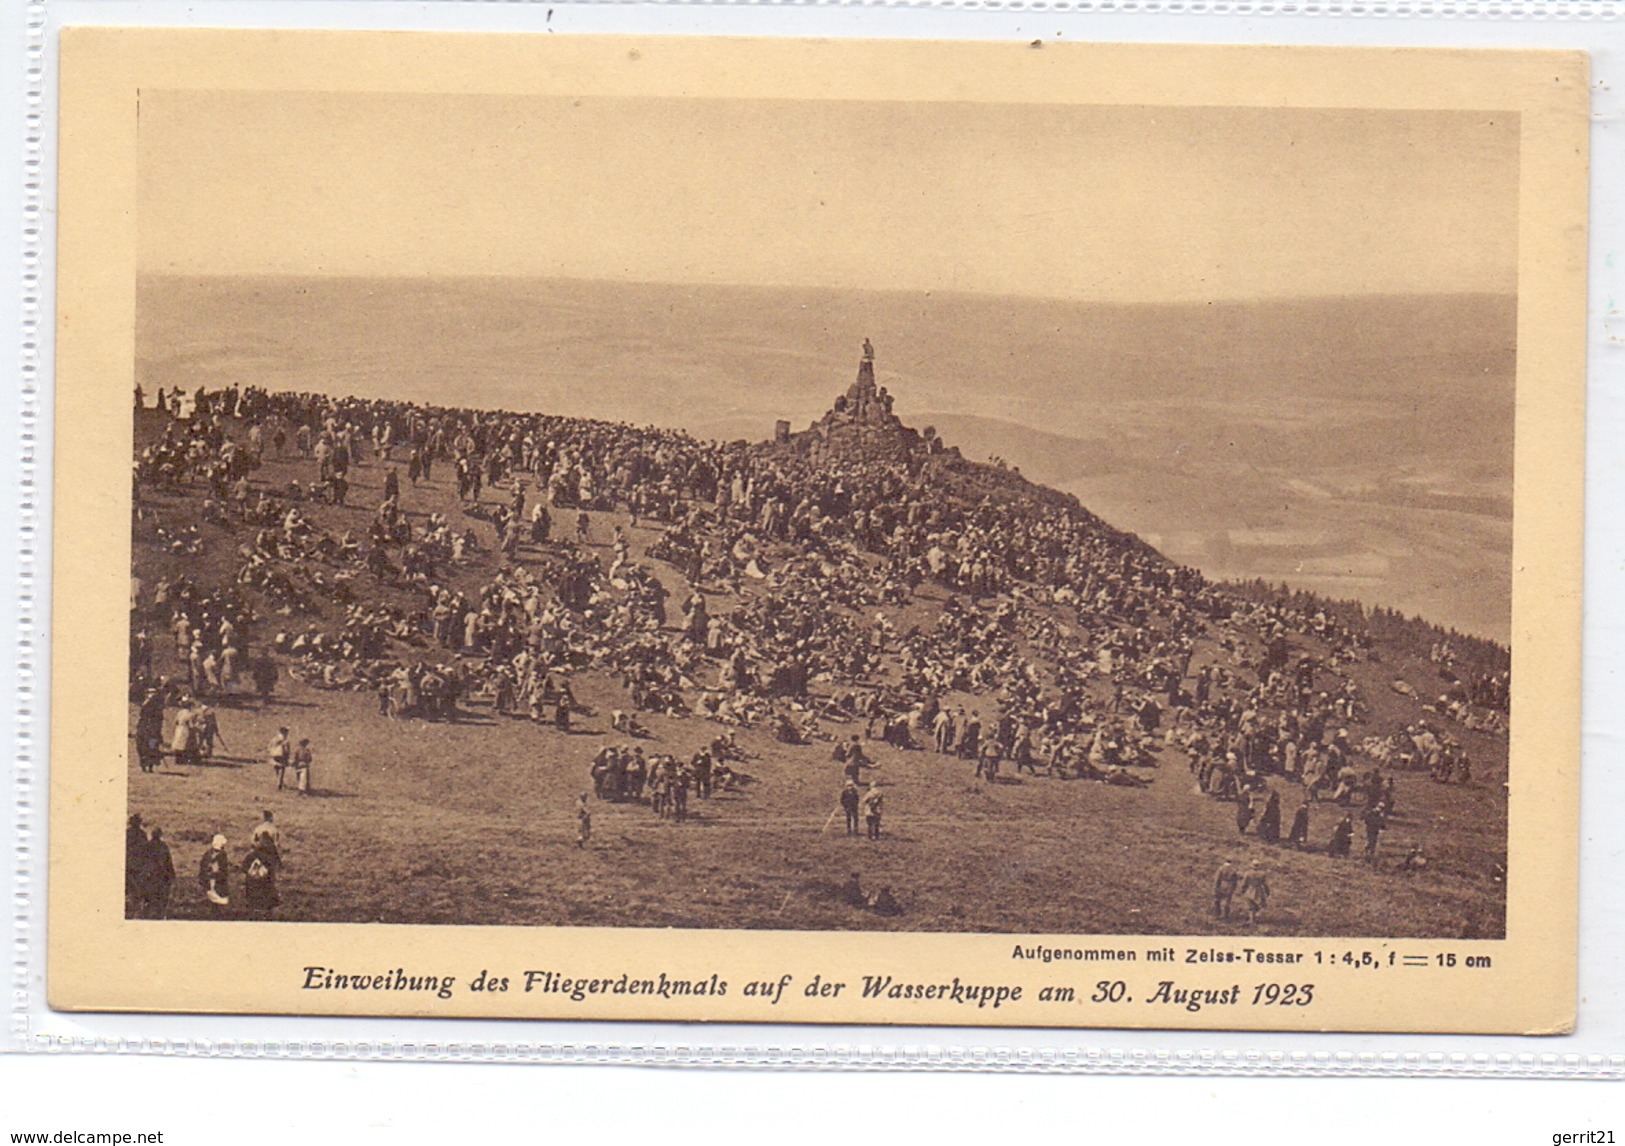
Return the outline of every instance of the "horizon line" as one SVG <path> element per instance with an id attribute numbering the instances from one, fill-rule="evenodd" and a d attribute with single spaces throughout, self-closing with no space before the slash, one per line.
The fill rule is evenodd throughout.
<path id="1" fill-rule="evenodd" d="M 759 283 L 709 280 L 683 281 L 499 272 L 398 272 L 384 273 L 269 270 L 211 271 L 138 270 L 135 279 L 199 280 L 204 279 L 320 280 L 330 282 L 515 282 L 575 284 L 595 286 L 738 289 L 780 291 L 856 292 L 916 297 L 940 295 L 965 298 L 1016 299 L 1039 302 L 1124 306 L 1190 306 L 1269 302 L 1323 301 L 1394 298 L 1484 298 L 1517 299 L 1520 291 L 1491 289 L 1311 292 L 1276 294 L 1135 298 L 1063 294 L 1035 294 L 950 287 L 907 288 L 801 283 Z"/>

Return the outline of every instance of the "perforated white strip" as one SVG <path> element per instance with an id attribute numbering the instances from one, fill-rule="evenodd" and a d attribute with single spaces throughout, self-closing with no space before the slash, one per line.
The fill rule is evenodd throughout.
<path id="1" fill-rule="evenodd" d="M 24 9 L 23 179 L 21 225 L 19 385 L 15 427 L 17 456 L 16 648 L 11 818 L 14 860 L 12 913 L 15 921 L 15 948 L 13 952 L 13 1003 L 9 1026 L 10 1039 L 20 1043 L 27 1039 L 32 990 L 31 944 L 43 941 L 43 904 L 36 902 L 34 825 L 41 802 L 34 750 L 36 617 L 35 574 L 38 539 L 38 495 L 36 459 L 40 395 L 40 346 L 43 309 L 41 285 L 43 237 L 43 213 L 46 10 L 43 2 L 30 2 Z"/>

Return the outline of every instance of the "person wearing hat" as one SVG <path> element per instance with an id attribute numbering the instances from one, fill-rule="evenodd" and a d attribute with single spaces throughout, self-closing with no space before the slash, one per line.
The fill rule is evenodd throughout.
<path id="1" fill-rule="evenodd" d="M 230 868 L 226 836 L 217 833 L 213 838 L 210 847 L 201 857 L 198 873 L 198 881 L 210 906 L 210 914 L 214 917 L 222 917 L 230 903 L 229 872 Z"/>
<path id="2" fill-rule="evenodd" d="M 126 835 L 126 916 L 137 910 L 150 859 L 149 840 L 140 814 L 131 814 L 128 820 Z"/>
<path id="3" fill-rule="evenodd" d="M 259 832 L 257 827 L 251 846 L 241 865 L 244 878 L 242 899 L 246 913 L 253 918 L 269 918 L 279 901 L 276 885 L 276 879 L 280 866 L 280 856 L 272 837 Z"/>
<path id="4" fill-rule="evenodd" d="M 856 782 L 849 778 L 844 784 L 839 796 L 839 803 L 844 813 L 845 819 L 846 831 L 849 836 L 859 835 L 859 811 L 862 798 Z"/>
<path id="5" fill-rule="evenodd" d="M 878 767 L 865 755 L 857 734 L 853 734 L 844 755 L 837 758 L 844 761 L 843 772 L 849 782 L 856 784 L 861 782 L 863 770 Z"/>
<path id="6" fill-rule="evenodd" d="M 1221 863 L 1214 880 L 1214 917 L 1227 921 L 1230 917 L 1232 899 L 1237 889 L 1240 877 L 1231 861 L 1225 858 Z"/>
<path id="7" fill-rule="evenodd" d="M 1259 860 L 1255 859 L 1251 862 L 1247 874 L 1242 879 L 1239 887 L 1248 915 L 1248 923 L 1257 924 L 1259 914 L 1267 904 L 1270 894 L 1270 889 Z"/>
<path id="8" fill-rule="evenodd" d="M 578 849 L 584 848 L 589 840 L 591 833 L 591 813 L 586 794 L 580 794 L 576 803 L 576 812 L 578 820 L 578 834 L 577 845 Z"/>
<path id="9" fill-rule="evenodd" d="M 871 841 L 880 839 L 883 803 L 884 798 L 877 783 L 872 782 L 862 798 L 862 803 L 867 825 L 867 836 Z"/>
<path id="10" fill-rule="evenodd" d="M 268 756 L 277 778 L 277 789 L 282 790 L 285 786 L 285 773 L 291 762 L 292 748 L 288 728 L 280 726 L 268 749 Z"/>
<path id="11" fill-rule="evenodd" d="M 1307 846 L 1310 820 L 1310 796 L 1305 792 L 1301 803 L 1295 812 L 1288 836 L 1288 844 L 1296 849 L 1301 850 Z"/>
<path id="12" fill-rule="evenodd" d="M 140 704 L 136 727 L 136 747 L 138 763 L 141 771 L 150 773 L 155 771 L 162 759 L 164 750 L 163 729 L 166 695 L 166 689 L 161 687 L 148 690 Z"/>

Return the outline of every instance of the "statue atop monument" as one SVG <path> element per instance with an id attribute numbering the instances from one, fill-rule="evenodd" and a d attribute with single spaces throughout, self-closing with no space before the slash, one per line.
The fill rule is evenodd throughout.
<path id="1" fill-rule="evenodd" d="M 865 338 L 863 344 L 863 351 L 856 380 L 846 393 L 847 405 L 855 410 L 858 417 L 862 418 L 867 408 L 874 402 L 876 395 L 876 386 L 874 374 L 874 348 L 869 339 Z"/>

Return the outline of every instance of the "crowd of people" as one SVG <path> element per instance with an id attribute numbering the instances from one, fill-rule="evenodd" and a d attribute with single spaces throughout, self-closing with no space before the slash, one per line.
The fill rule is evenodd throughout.
<path id="1" fill-rule="evenodd" d="M 280 833 L 271 810 L 263 810 L 261 820 L 251 829 L 246 849 L 237 861 L 233 861 L 227 836 L 215 832 L 198 860 L 197 893 L 202 913 L 211 918 L 271 919 L 280 902 L 277 881 L 283 866 Z M 127 821 L 125 866 L 127 919 L 169 919 L 176 910 L 187 911 L 177 891 L 178 880 L 172 851 L 159 826 L 145 823 L 141 814 L 135 812 Z"/>
<path id="2" fill-rule="evenodd" d="M 726 730 L 759 727 L 786 744 L 849 739 L 853 727 L 890 746 L 965 760 L 989 784 L 1024 775 L 1144 787 L 1165 749 L 1184 751 L 1200 792 L 1235 805 L 1244 832 L 1280 841 L 1279 788 L 1302 788 L 1287 843 L 1305 846 L 1309 805 L 1322 802 L 1394 816 L 1394 772 L 1420 767 L 1442 782 L 1469 782 L 1470 764 L 1458 738 L 1419 720 L 1380 736 L 1349 667 L 1372 656 L 1370 637 L 1321 610 L 1252 600 L 1217 585 L 1094 517 L 1073 498 L 965 462 L 932 437 L 886 435 L 895 420 L 866 359 L 858 382 L 810 434 L 760 445 L 700 441 L 680 432 L 595 420 L 234 387 L 188 395 L 189 417 L 175 417 L 175 394 L 159 395 L 162 424 L 135 459 L 136 529 L 162 544 L 183 527 L 164 520 L 163 497 L 183 490 L 204 498 L 204 520 L 241 525 L 232 583 L 205 588 L 181 575 L 134 587 L 131 683 L 142 769 L 164 753 L 166 710 L 175 709 L 168 750 L 189 762 L 221 733 L 205 697 L 271 697 L 280 667 L 313 687 L 376 692 L 380 719 L 454 721 L 471 705 L 568 731 L 589 710 L 571 682 L 594 670 L 619 683 L 614 729 L 638 740 L 640 714 L 709 719 Z M 726 753 L 711 748 L 684 760 L 630 743 L 603 748 L 589 765 L 596 800 L 643 803 L 678 823 L 732 775 Z M 1459 664 L 1453 649 L 1434 647 L 1431 658 L 1455 680 L 1440 716 L 1469 731 L 1504 735 L 1510 679 L 1503 665 Z M 414 509 L 414 489 L 442 469 L 454 475 L 460 515 Z M 352 477 L 364 466 L 380 470 L 377 505 L 351 506 L 342 529 L 310 505 L 350 506 Z M 313 460 L 318 481 L 274 485 L 256 478 L 269 457 Z M 852 776 L 839 801 L 856 835 L 849 788 L 878 836 L 880 791 Z M 186 684 L 154 672 L 154 633 L 171 633 Z M 592 514 L 626 515 L 597 538 Z M 283 743 L 278 776 L 306 749 Z M 639 552 L 631 532 L 656 534 Z"/>
<path id="3" fill-rule="evenodd" d="M 744 778 L 732 764 L 744 757 L 732 736 L 723 734 L 684 760 L 670 753 L 656 752 L 646 757 L 642 745 L 604 745 L 593 758 L 588 772 L 596 799 L 618 803 L 646 803 L 656 818 L 681 824 L 689 818 L 688 804 L 690 792 L 699 800 L 710 800 L 714 794 L 737 791 Z"/>

